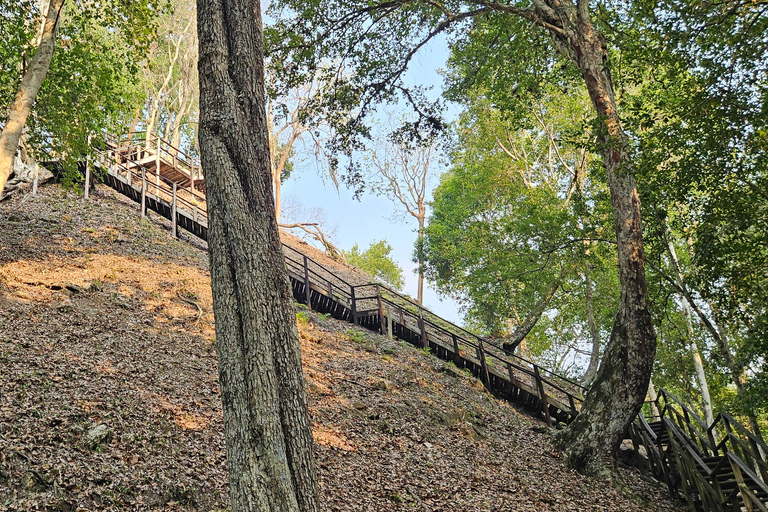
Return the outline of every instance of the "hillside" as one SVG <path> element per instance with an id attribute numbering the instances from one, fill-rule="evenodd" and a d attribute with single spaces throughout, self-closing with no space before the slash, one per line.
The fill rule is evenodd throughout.
<path id="1" fill-rule="evenodd" d="M 207 256 L 201 246 L 174 239 L 154 220 L 139 220 L 138 209 L 101 186 L 89 201 L 50 185 L 37 196 L 23 195 L 0 204 L 0 510 L 220 510 L 228 507 L 228 500 Z M 475 378 L 411 346 L 296 308 L 307 379 L 323 511 L 435 510 L 530 511 L 590 510 L 657 511 L 677 510 L 662 486 L 630 470 L 619 469 L 620 485 L 584 478 L 566 467 L 539 423 L 489 395 Z M 88 433 L 103 423 L 112 436 L 89 446 Z"/>

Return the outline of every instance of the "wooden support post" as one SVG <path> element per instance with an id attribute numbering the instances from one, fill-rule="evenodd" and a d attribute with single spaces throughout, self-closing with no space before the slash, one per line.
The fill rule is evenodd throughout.
<path id="1" fill-rule="evenodd" d="M 380 325 L 380 334 L 384 334 L 386 331 L 386 323 L 382 298 L 380 289 L 377 285 L 377 295 L 379 315 Z"/>
<path id="2" fill-rule="evenodd" d="M 422 348 L 429 348 L 429 342 L 423 317 L 423 313 L 421 308 L 419 308 L 418 326 L 421 332 L 421 342 Z"/>
<path id="3" fill-rule="evenodd" d="M 329 298 L 332 300 L 334 299 L 333 290 L 333 286 L 331 282 L 329 280 L 328 282 L 328 287 L 327 289 Z"/>
<path id="4" fill-rule="evenodd" d="M 196 224 L 198 221 L 198 206 L 196 205 L 194 205 L 193 210 L 193 220 Z"/>
<path id="5" fill-rule="evenodd" d="M 142 217 L 145 218 L 146 216 L 146 194 L 147 186 L 146 173 L 146 169 L 142 166 L 142 178 L 141 201 L 141 209 Z"/>
<path id="6" fill-rule="evenodd" d="M 357 312 L 356 308 L 355 287 L 353 286 L 350 287 L 351 293 L 350 292 L 351 298 L 351 307 L 352 323 L 357 326 Z"/>
<path id="7" fill-rule="evenodd" d="M 304 279 L 306 303 L 310 311 L 312 310 L 311 299 L 311 292 L 309 275 L 308 262 L 308 258 L 305 254 L 303 257 Z"/>
<path id="8" fill-rule="evenodd" d="M 539 371 L 538 366 L 534 364 L 533 366 L 535 379 L 537 386 L 540 399 L 542 404 L 542 408 L 548 423 L 548 425 L 552 426 L 552 420 L 550 416 L 548 404 L 546 395 L 544 390 L 543 385 Z"/>
<path id="9" fill-rule="evenodd" d="M 158 135 L 157 139 L 157 143 L 155 159 L 156 167 L 155 171 L 156 175 L 156 185 L 159 189 L 160 183 L 160 139 Z"/>
<path id="10" fill-rule="evenodd" d="M 481 379 L 486 387 L 490 390 L 490 384 L 489 373 L 487 367 L 484 349 L 482 341 L 479 341 L 479 344 L 476 350 L 477 356 L 480 361 L 481 365 Z"/>
<path id="11" fill-rule="evenodd" d="M 84 185 L 84 198 L 87 199 L 89 198 L 90 178 L 90 155 L 87 155 L 86 158 L 85 184 Z"/>
<path id="12" fill-rule="evenodd" d="M 454 356 L 454 364 L 458 367 L 462 367 L 462 358 L 460 354 L 460 351 L 458 343 L 458 338 L 456 334 L 451 334 L 453 344 Z"/>
<path id="13" fill-rule="evenodd" d="M 190 189 L 193 194 L 195 191 L 195 165 L 193 160 L 190 165 L 191 165 L 190 174 Z"/>
<path id="14" fill-rule="evenodd" d="M 510 381 L 513 386 L 517 387 L 517 382 L 515 377 L 514 374 L 512 366 L 510 362 L 507 362 L 506 365 Z"/>
<path id="15" fill-rule="evenodd" d="M 387 329 L 387 336 L 389 340 L 393 339 L 393 322 L 391 309 L 389 305 L 386 307 Z"/>
<path id="16" fill-rule="evenodd" d="M 172 213 L 172 233 L 173 237 L 178 237 L 177 214 L 177 184 L 175 181 L 173 184 Z"/>

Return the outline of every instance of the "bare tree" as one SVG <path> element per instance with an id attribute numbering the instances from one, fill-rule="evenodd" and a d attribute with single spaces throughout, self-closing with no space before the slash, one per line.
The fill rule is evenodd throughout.
<path id="1" fill-rule="evenodd" d="M 262 24 L 259 0 L 198 0 L 200 103 L 199 142 L 206 179 L 209 219 L 209 251 L 227 458 L 233 511 L 261 511 L 312 512 L 318 510 L 310 424 L 292 296 L 276 222 L 271 187 L 271 171 L 265 101 Z"/>
<path id="2" fill-rule="evenodd" d="M 303 111 L 310 103 L 316 102 L 323 93 L 322 85 L 315 81 L 291 90 L 288 94 L 269 101 L 267 109 L 267 116 L 270 129 L 270 150 L 273 157 L 272 162 L 272 182 L 275 201 L 275 214 L 279 223 L 281 215 L 281 187 L 283 176 L 287 166 L 293 157 L 297 156 L 299 149 L 311 154 L 315 161 L 319 163 L 327 160 L 323 143 L 327 136 L 328 126 L 324 123 L 317 123 L 311 124 L 302 117 Z M 328 174 L 337 189 L 338 183 L 333 167 L 328 166 Z M 268 81 L 273 78 L 267 76 Z M 301 142 L 301 148 L 297 147 Z"/>
<path id="3" fill-rule="evenodd" d="M 423 235 L 426 217 L 426 195 L 436 174 L 435 167 L 440 155 L 436 140 L 425 142 L 404 140 L 400 134 L 387 137 L 380 137 L 377 144 L 371 151 L 370 162 L 374 172 L 373 177 L 374 183 L 372 188 L 374 192 L 387 196 L 394 204 L 399 215 L 403 217 L 410 216 L 417 221 L 417 234 L 419 241 Z M 422 257 L 418 255 L 418 276 L 417 303 L 423 303 L 424 272 L 424 262 Z"/>

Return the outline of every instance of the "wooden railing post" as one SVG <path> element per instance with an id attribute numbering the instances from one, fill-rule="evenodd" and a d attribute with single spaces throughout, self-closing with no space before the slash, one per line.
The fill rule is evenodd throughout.
<path id="1" fill-rule="evenodd" d="M 393 339 L 393 324 L 392 311 L 390 306 L 389 305 L 386 307 L 387 329 L 387 336 L 389 340 Z"/>
<path id="2" fill-rule="evenodd" d="M 84 194 L 84 198 L 87 199 L 89 198 L 89 192 L 91 177 L 90 175 L 91 171 L 90 167 L 91 159 L 91 137 L 92 136 L 88 135 L 87 140 L 88 152 L 86 156 L 85 182 Z M 36 190 L 36 184 L 33 189 L 33 194 Z M 35 176 L 35 183 L 37 179 L 37 173 Z"/>
<path id="3" fill-rule="evenodd" d="M 352 286 L 350 287 L 351 293 L 350 291 L 351 299 L 351 307 L 352 323 L 357 326 L 357 313 L 355 293 L 355 288 L 356 287 Z"/>
<path id="4" fill-rule="evenodd" d="M 377 297 L 379 314 L 380 326 L 380 334 L 383 335 L 386 331 L 386 323 L 383 304 L 381 293 L 381 290 L 379 286 L 377 286 Z"/>
<path id="5" fill-rule="evenodd" d="M 538 367 L 535 363 L 533 367 L 535 379 L 537 386 L 540 399 L 542 404 L 542 408 L 548 423 L 548 425 L 552 426 L 552 420 L 549 412 L 549 408 L 546 395 L 544 390 L 543 385 Z"/>
<path id="6" fill-rule="evenodd" d="M 146 216 L 146 195 L 147 185 L 146 174 L 146 170 L 142 165 L 142 178 L 141 201 L 141 209 L 142 217 L 145 218 Z"/>
<path id="7" fill-rule="evenodd" d="M 507 361 L 506 366 L 509 378 L 512 385 L 516 386 L 516 380 L 511 363 Z"/>
<path id="8" fill-rule="evenodd" d="M 421 340 L 422 348 L 429 348 L 429 342 L 423 317 L 423 312 L 421 308 L 419 308 L 418 325 L 421 332 Z"/>
<path id="9" fill-rule="evenodd" d="M 155 168 L 156 176 L 156 185 L 159 189 L 160 181 L 160 139 L 158 135 L 157 139 L 157 143 L 155 159 L 156 169 Z"/>
<path id="10" fill-rule="evenodd" d="M 463 366 L 462 362 L 462 358 L 460 354 L 460 351 L 456 334 L 451 334 L 453 346 L 454 354 L 454 363 L 458 368 Z"/>
<path id="11" fill-rule="evenodd" d="M 177 218 L 177 184 L 175 181 L 173 184 L 172 213 L 172 234 L 174 238 L 178 237 Z"/>
<path id="12" fill-rule="evenodd" d="M 311 299 L 311 292 L 309 275 L 308 262 L 308 257 L 305 255 L 303 255 L 304 279 L 306 303 L 310 311 L 312 310 Z"/>
<path id="13" fill-rule="evenodd" d="M 481 379 L 486 387 L 490 390 L 490 382 L 488 369 L 487 367 L 485 354 L 482 340 L 480 340 L 478 346 L 476 350 L 478 359 L 480 360 L 481 366 Z"/>

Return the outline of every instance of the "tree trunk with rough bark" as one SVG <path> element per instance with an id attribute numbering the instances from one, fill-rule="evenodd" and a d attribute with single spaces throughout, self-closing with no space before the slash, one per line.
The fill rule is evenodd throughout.
<path id="1" fill-rule="evenodd" d="M 0 194 L 4 188 L 12 170 L 14 157 L 18 149 L 20 138 L 35 100 L 49 69 L 55 47 L 56 33 L 61 12 L 65 0 L 50 0 L 39 38 L 39 44 L 28 68 L 24 74 L 8 116 L 7 121 L 0 136 Z"/>
<path id="2" fill-rule="evenodd" d="M 273 210 L 268 134 L 265 113 L 262 24 L 258 0 L 198 0 L 200 103 L 199 143 L 206 182 L 209 218 L 209 249 L 227 460 L 233 511 L 312 512 L 318 510 L 311 433 L 292 296 Z"/>
<path id="3" fill-rule="evenodd" d="M 562 22 L 562 31 L 553 34 L 560 47 L 576 64 L 580 70 L 589 94 L 602 125 L 599 135 L 614 214 L 619 276 L 621 286 L 619 306 L 611 335 L 595 380 L 586 397 L 579 414 L 569 427 L 556 436 L 556 443 L 564 452 L 572 466 L 583 473 L 607 475 L 626 428 L 639 412 L 647 392 L 656 351 L 656 338 L 650 313 L 644 266 L 640 201 L 629 154 L 627 138 L 620 125 L 610 71 L 607 65 L 608 53 L 604 38 L 595 30 L 590 19 L 587 1 L 581 0 Z"/>

